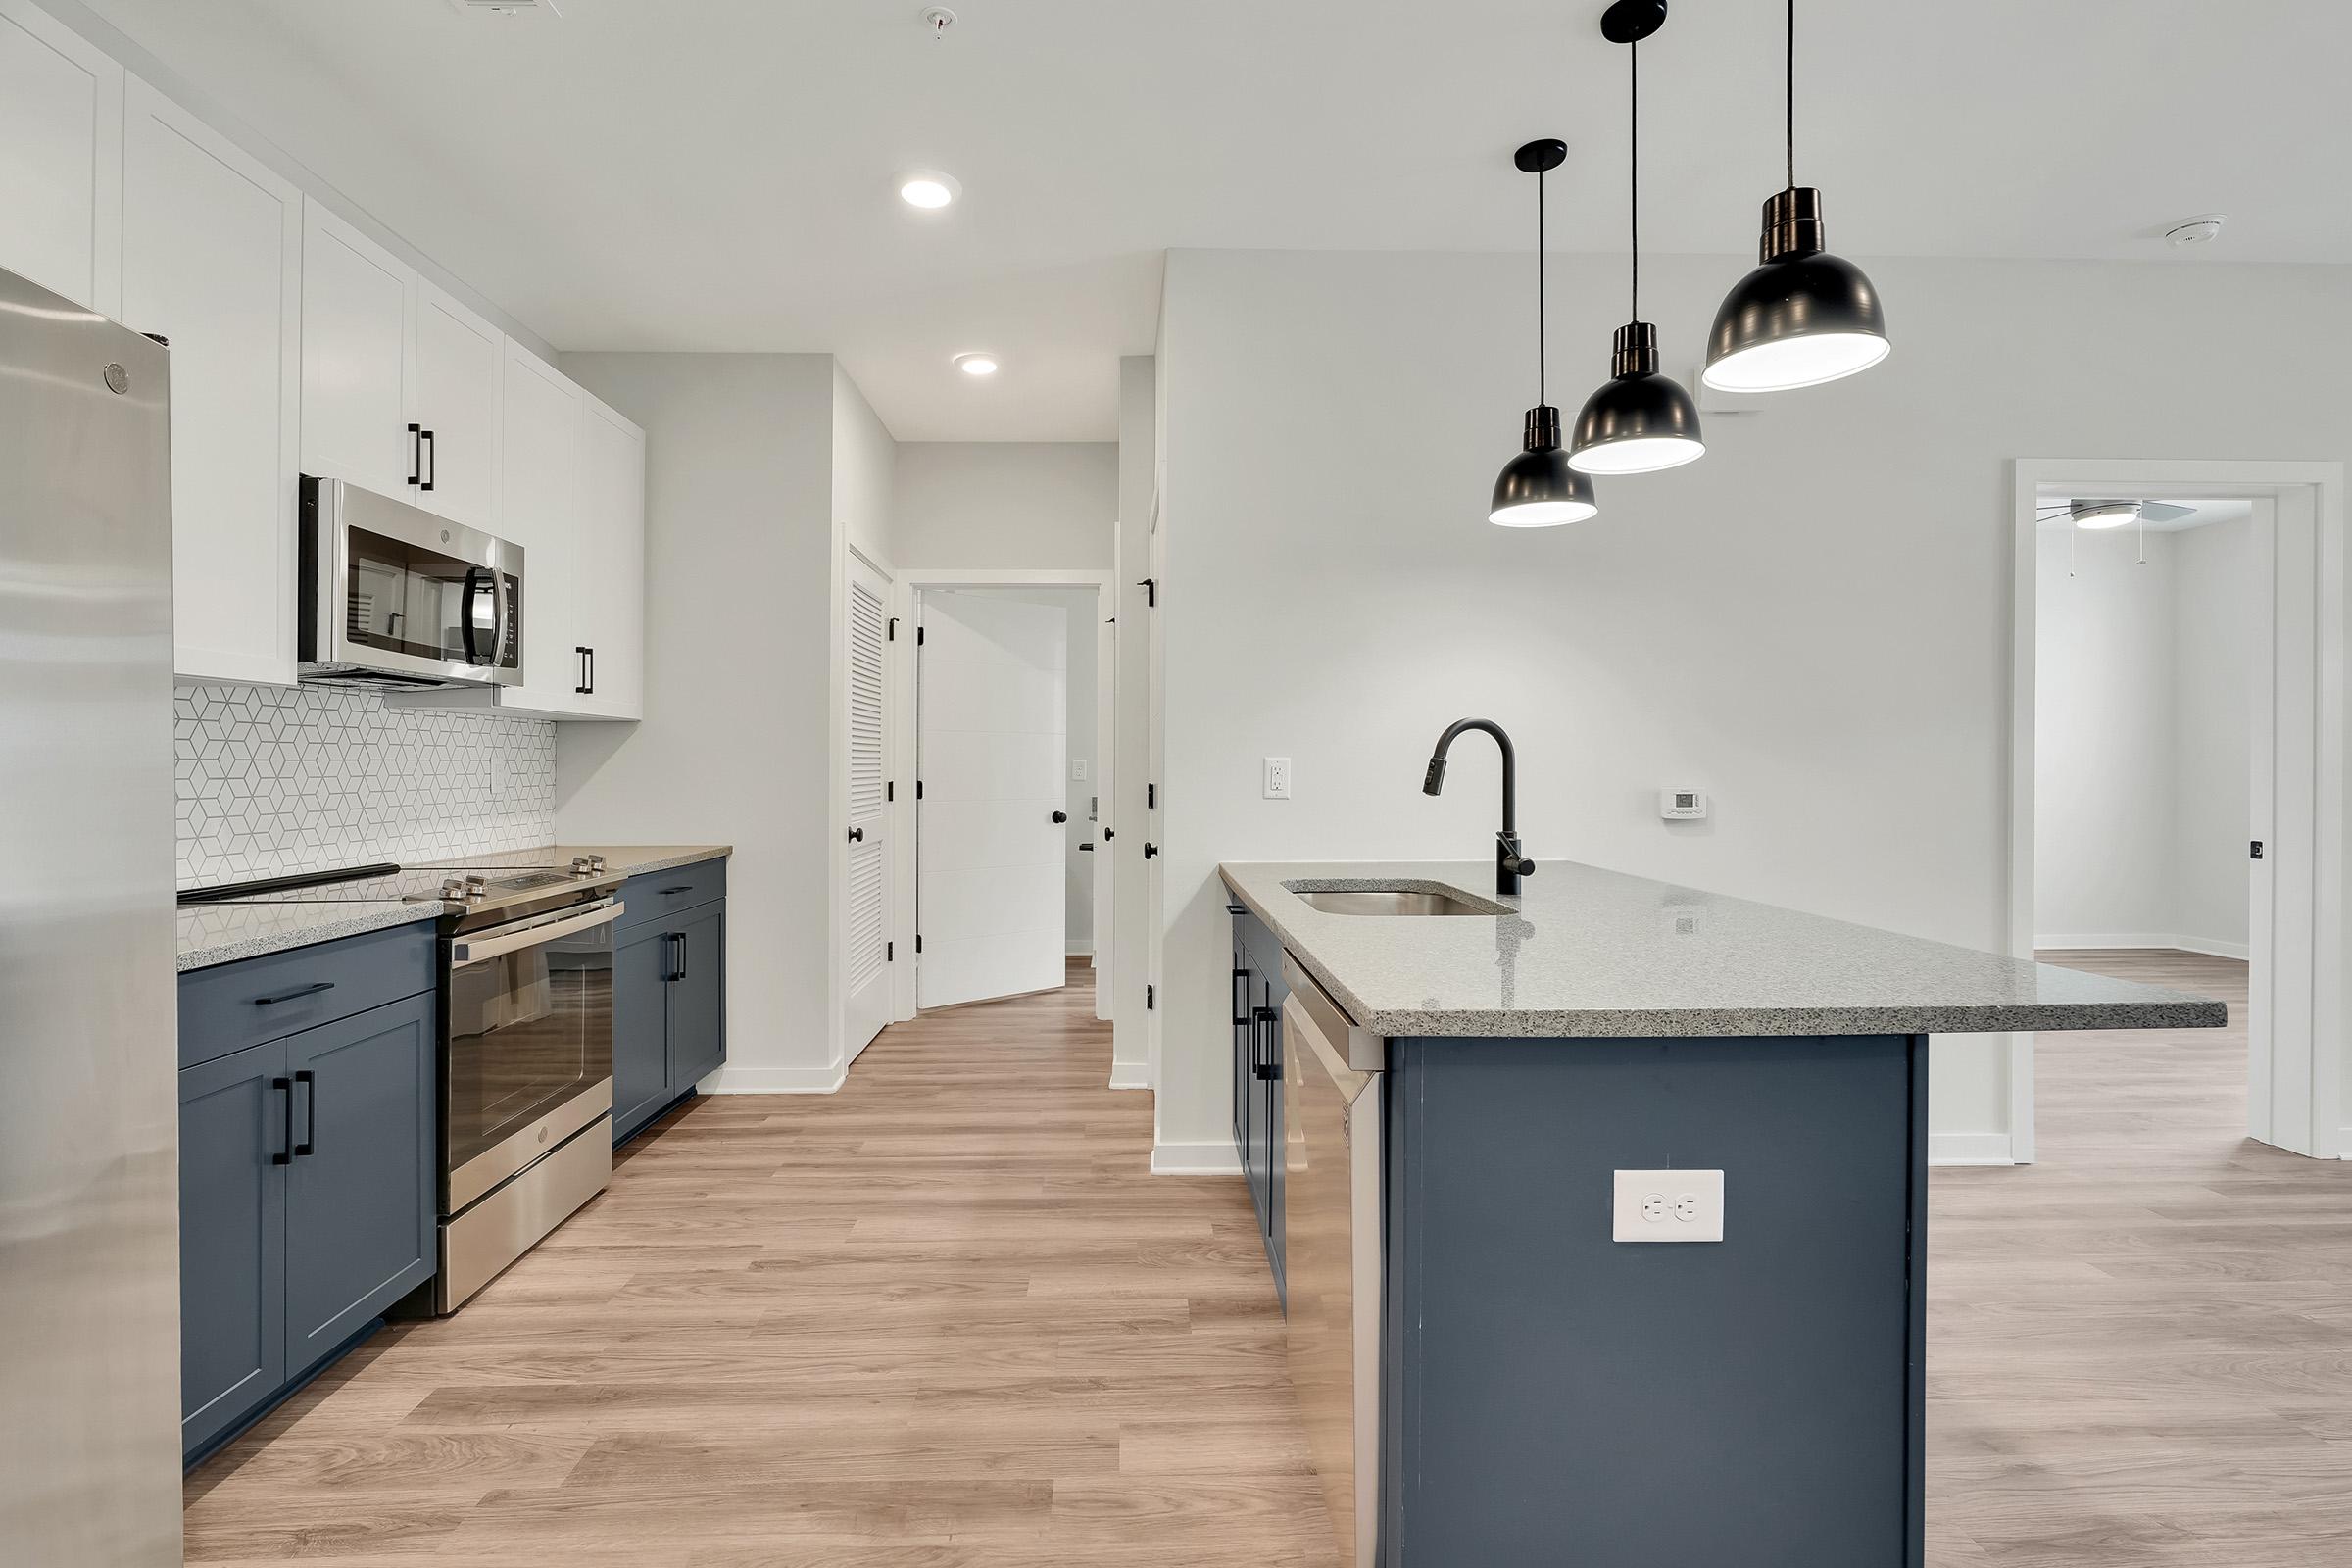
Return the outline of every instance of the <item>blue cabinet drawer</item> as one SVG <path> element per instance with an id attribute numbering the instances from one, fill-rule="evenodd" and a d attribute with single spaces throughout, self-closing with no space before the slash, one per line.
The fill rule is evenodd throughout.
<path id="1" fill-rule="evenodd" d="M 726 891 L 726 859 L 721 858 L 630 877 L 619 894 L 627 910 L 617 925 L 624 930 L 723 898 Z"/>
<path id="2" fill-rule="evenodd" d="M 185 973 L 179 980 L 178 1065 L 188 1067 L 433 989 L 437 983 L 436 929 L 428 920 Z"/>

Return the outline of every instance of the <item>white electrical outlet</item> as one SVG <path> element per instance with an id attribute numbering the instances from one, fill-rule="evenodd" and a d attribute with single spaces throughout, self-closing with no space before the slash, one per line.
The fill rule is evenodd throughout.
<path id="1" fill-rule="evenodd" d="M 1287 758 L 1267 757 L 1263 759 L 1263 798 L 1271 800 L 1286 800 L 1291 798 L 1292 784 L 1291 760 Z"/>
<path id="2" fill-rule="evenodd" d="M 1089 776 L 1089 761 L 1085 759 L 1073 757 L 1070 760 L 1070 780 L 1083 783 Z"/>
<path id="3" fill-rule="evenodd" d="M 1724 1235 L 1724 1172 L 1720 1170 L 1616 1170 L 1614 1176 L 1612 1240 L 1625 1243 L 1676 1243 L 1722 1242 Z"/>

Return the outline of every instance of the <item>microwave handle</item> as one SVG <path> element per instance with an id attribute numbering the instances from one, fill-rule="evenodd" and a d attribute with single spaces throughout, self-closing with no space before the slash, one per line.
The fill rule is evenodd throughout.
<path id="1" fill-rule="evenodd" d="M 503 655 L 506 623 L 505 593 L 502 575 L 494 568 L 469 565 L 466 575 L 460 624 L 466 661 L 470 664 L 495 666 Z M 476 609 L 486 592 L 491 610 L 491 628 L 486 652 L 476 636 Z"/>

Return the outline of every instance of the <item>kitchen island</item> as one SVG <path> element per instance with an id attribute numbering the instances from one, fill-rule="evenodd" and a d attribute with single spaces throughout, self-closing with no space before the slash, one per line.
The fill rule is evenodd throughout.
<path id="1" fill-rule="evenodd" d="M 1290 1361 L 1344 1562 L 1404 1568 L 1468 1562 L 1619 1568 L 1700 1562 L 1918 1568 L 1923 1532 L 1927 1056 L 1933 1033 L 2222 1026 L 2224 1004 L 1574 864 L 1544 863 L 1516 896 L 1494 895 L 1494 867 L 1463 863 L 1322 863 L 1221 866 L 1235 917 L 1236 1128 L 1289 1312 Z"/>

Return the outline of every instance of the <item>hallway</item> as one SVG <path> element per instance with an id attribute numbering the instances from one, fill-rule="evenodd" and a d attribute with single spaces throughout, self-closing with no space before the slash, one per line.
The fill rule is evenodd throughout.
<path id="1" fill-rule="evenodd" d="M 1323 1566 L 1326 1535 L 1283 1362 L 1280 1317 L 1242 1183 L 1150 1177 L 1151 1097 L 1105 1090 L 1110 1053 L 1082 958 L 1065 990 L 930 1015 L 885 1031 L 835 1096 L 701 1098 L 624 1151 L 611 1189 L 451 1320 L 391 1327 L 188 1478 L 188 1562 L 427 1568 L 808 1568 L 813 1565 Z"/>
<path id="2" fill-rule="evenodd" d="M 2030 1167 L 1936 1169 L 1931 1187 L 1928 1560 L 1932 1568 L 2331 1568 L 2352 1558 L 2352 1164 L 2305 1159 L 2245 1139 L 2245 963 L 2177 952 L 2043 953 L 2041 960 L 2226 999 L 2232 1026 L 2214 1032 L 2040 1035 L 2036 1054 L 2039 1162 Z"/>

